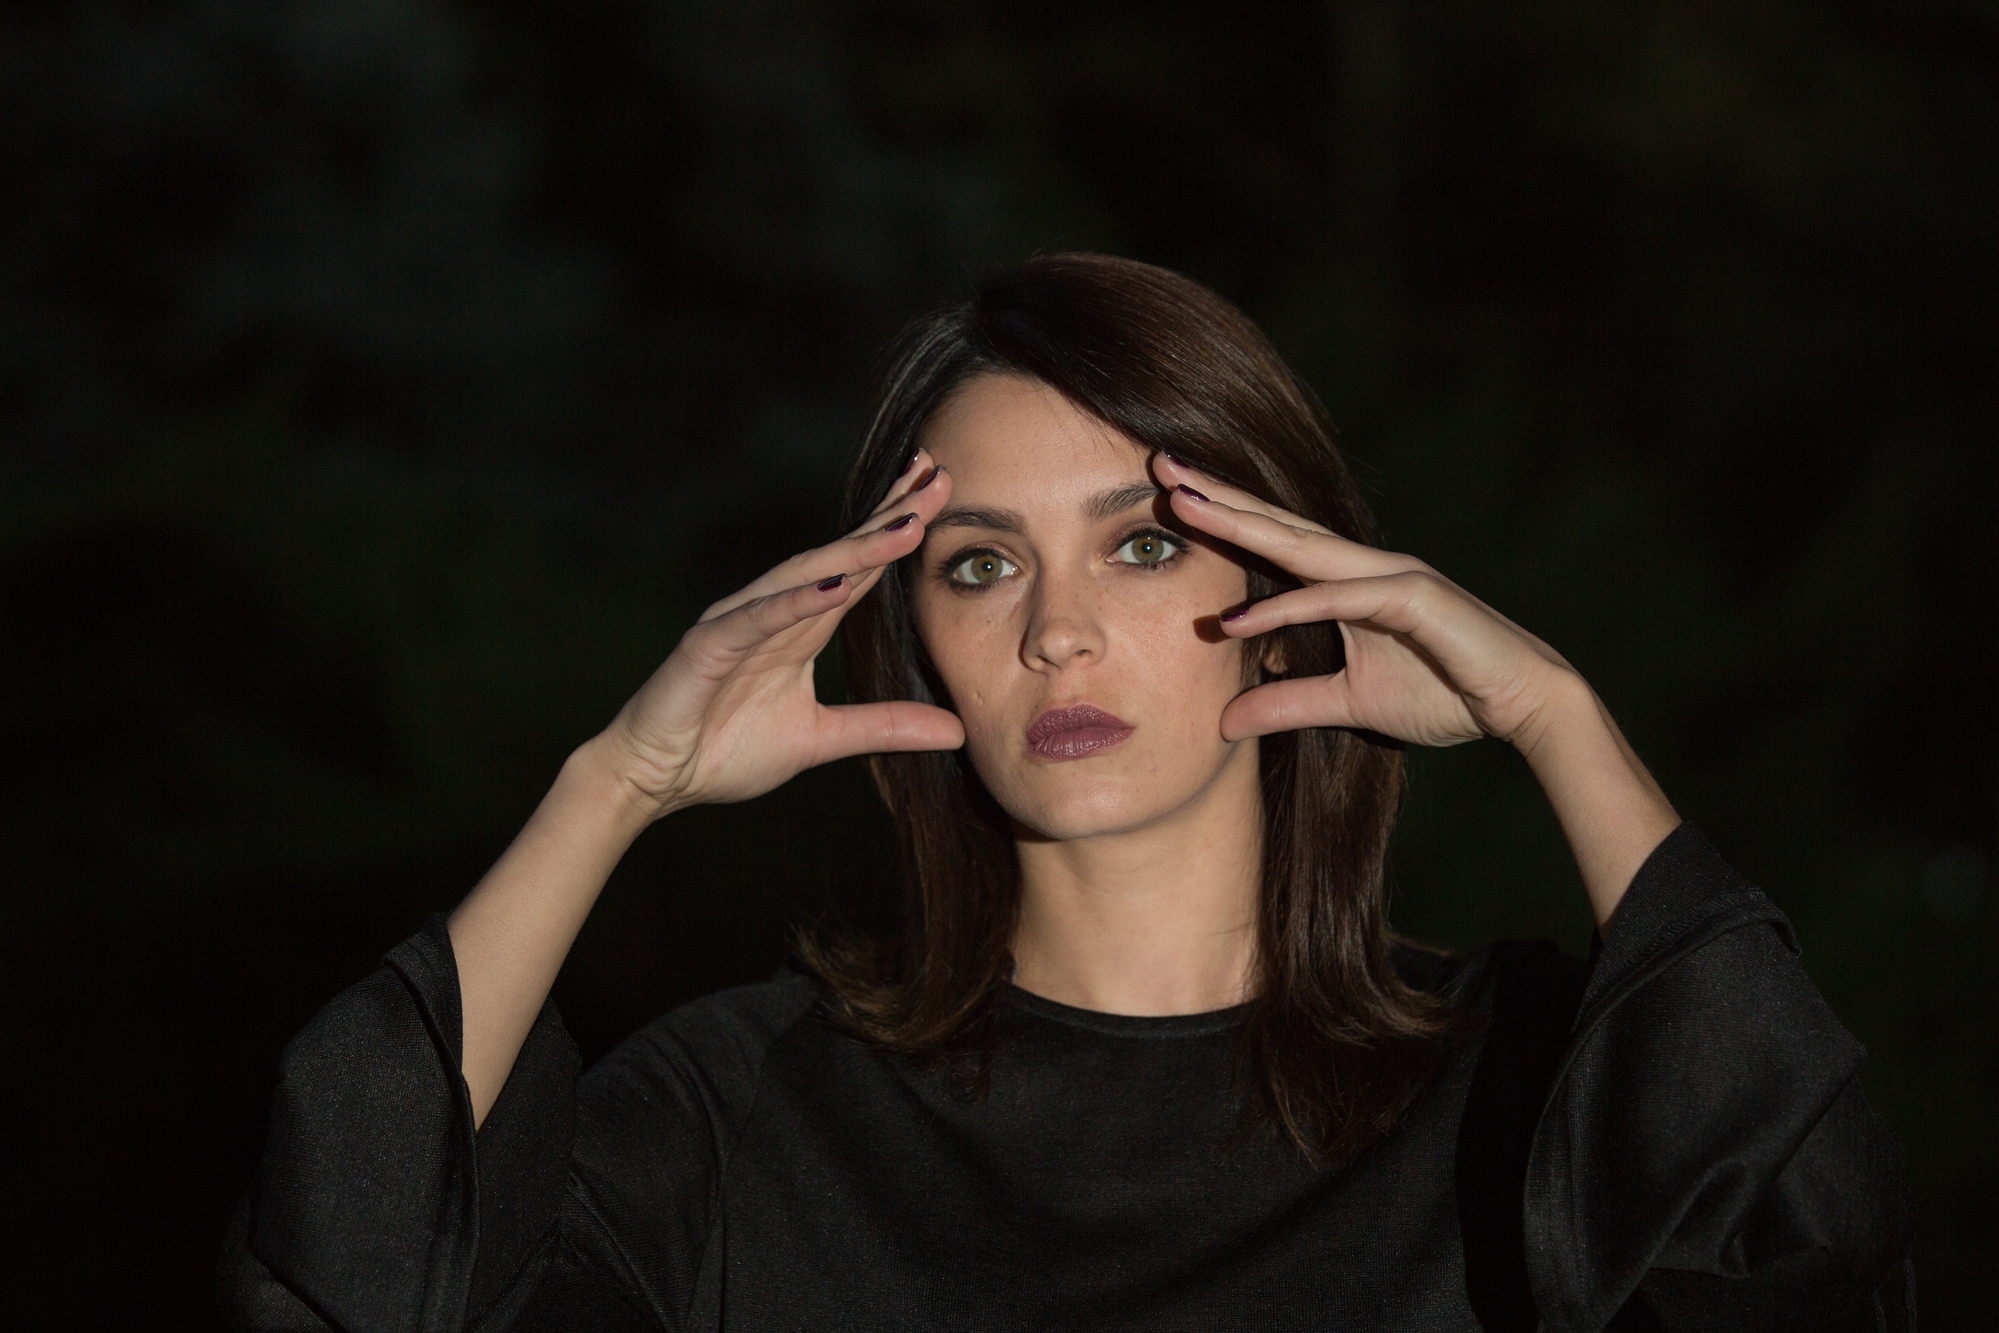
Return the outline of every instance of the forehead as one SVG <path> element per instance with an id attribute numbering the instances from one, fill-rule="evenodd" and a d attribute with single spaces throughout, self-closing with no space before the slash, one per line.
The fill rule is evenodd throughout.
<path id="1" fill-rule="evenodd" d="M 951 396 L 925 426 L 920 442 L 951 473 L 954 505 L 998 505 L 1029 514 L 1057 508 L 1073 510 L 1077 502 L 1110 486 L 1150 481 L 1146 449 L 1043 384 L 1023 377 L 992 374 L 973 379 Z"/>

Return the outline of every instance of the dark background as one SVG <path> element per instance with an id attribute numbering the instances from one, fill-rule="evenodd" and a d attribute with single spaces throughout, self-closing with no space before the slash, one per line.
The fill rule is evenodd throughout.
<path id="1" fill-rule="evenodd" d="M 1037 249 L 1103 248 L 1183 269 L 1243 304 L 1329 402 L 1395 547 L 1419 553 L 1557 645 L 1596 683 L 1678 803 L 1795 918 L 1813 977 L 1872 1052 L 1865 1087 L 1909 1147 L 1928 1329 L 1993 1327 L 1999 1200 L 1995 442 L 1999 288 L 1999 14 L 1990 3 L 1146 3 L 235 0 L 78 3 L 0 8 L 0 926 L 15 1326 L 204 1328 L 216 1234 L 250 1170 L 278 1048 L 318 1005 L 475 880 L 574 745 L 600 726 L 705 603 L 830 530 L 838 475 L 859 434 L 875 352 L 902 321 Z M 685 813 L 647 835 L 609 890 L 558 990 L 587 1055 L 685 997 L 768 974 L 790 923 L 826 914 L 878 923 L 889 897 L 884 817 L 853 764 L 811 774 L 753 805 Z M 1546 933 L 1580 949 L 1589 915 L 1553 821 L 1517 758 L 1489 745 L 1419 756 L 1396 866 L 1398 925 L 1446 944 Z"/>

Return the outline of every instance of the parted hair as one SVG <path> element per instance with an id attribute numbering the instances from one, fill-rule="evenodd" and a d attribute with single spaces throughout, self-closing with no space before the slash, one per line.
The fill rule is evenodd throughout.
<path id="1" fill-rule="evenodd" d="M 1142 446 L 1169 451 L 1201 471 L 1356 541 L 1373 542 L 1375 529 L 1322 406 L 1248 317 L 1201 284 L 1158 267 L 1098 254 L 1057 254 L 1034 259 L 980 283 L 969 300 L 915 321 L 892 347 L 871 424 L 847 479 L 843 523 L 855 528 L 883 501 L 940 403 L 975 377 L 999 372 L 1038 380 Z M 1252 993 L 1239 1034 L 1248 1111 L 1270 1116 L 1312 1161 L 1339 1165 L 1390 1131 L 1430 1073 L 1453 1026 L 1436 1002 L 1403 984 L 1390 963 L 1384 867 L 1405 778 L 1399 746 L 1355 731 L 1315 727 L 1260 739 L 1263 850 Z M 806 935 L 800 954 L 831 990 L 836 1019 L 855 1035 L 894 1052 L 925 1059 L 984 1049 L 995 1005 L 1010 983 L 1021 890 L 1012 827 L 961 751 L 881 754 L 869 766 L 899 834 L 906 894 L 901 938 L 880 943 Z M 917 555 L 897 563 L 844 620 L 843 649 L 848 690 L 856 702 L 907 699 L 952 706 L 917 636 L 910 597 Z M 1333 673 L 1345 663 L 1338 626 L 1328 623 L 1282 628 L 1265 659 L 1300 677 Z M 1296 585 L 1277 570 L 1250 562 L 1248 591 L 1253 600 Z"/>

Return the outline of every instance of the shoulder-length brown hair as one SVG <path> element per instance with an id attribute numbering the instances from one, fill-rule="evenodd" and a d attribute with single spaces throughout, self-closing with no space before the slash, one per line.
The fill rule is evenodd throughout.
<path id="1" fill-rule="evenodd" d="M 1128 437 L 1354 540 L 1372 541 L 1372 524 L 1322 407 L 1248 318 L 1202 285 L 1161 268 L 1097 254 L 1061 254 L 1036 259 L 979 284 L 971 300 L 917 321 L 896 344 L 875 415 L 845 488 L 845 527 L 854 528 L 883 500 L 940 402 L 977 375 L 1006 372 L 1042 381 Z M 1319 728 L 1268 736 L 1260 742 L 1264 824 L 1254 990 L 1240 1037 L 1264 1106 L 1311 1159 L 1341 1163 L 1389 1131 L 1420 1087 L 1448 1030 L 1439 1009 L 1400 981 L 1389 963 L 1383 867 L 1404 781 L 1399 748 L 1349 731 Z M 893 1051 L 932 1056 L 973 1045 L 1012 974 L 1010 947 L 1020 905 L 1019 873 L 1011 827 L 960 751 L 877 755 L 870 767 L 900 834 L 906 880 L 904 937 L 888 948 L 805 941 L 805 960 L 832 989 L 842 1022 L 859 1035 Z M 849 613 L 843 628 L 847 685 L 856 702 L 905 699 L 950 705 L 914 629 L 907 558 Z M 1284 628 L 1278 660 L 1291 675 L 1337 672 L 1345 661 L 1336 625 Z M 1251 564 L 1248 592 L 1258 599 L 1289 585 L 1274 571 Z"/>

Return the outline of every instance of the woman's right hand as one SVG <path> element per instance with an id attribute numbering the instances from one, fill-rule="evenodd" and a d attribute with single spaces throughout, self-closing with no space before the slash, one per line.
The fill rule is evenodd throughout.
<path id="1" fill-rule="evenodd" d="M 695 804 L 746 800 L 773 789 L 806 768 L 865 752 L 957 749 L 965 738 L 960 720 L 947 710 L 909 700 L 829 707 L 816 701 L 813 665 L 849 607 L 873 588 L 885 566 L 915 550 L 952 490 L 949 476 L 920 450 L 876 511 L 852 535 L 791 558 L 706 611 L 656 672 L 623 708 L 603 736 L 623 781 L 651 808 L 654 817 Z"/>
<path id="2" fill-rule="evenodd" d="M 576 751 L 516 839 L 449 919 L 461 1000 L 462 1068 L 477 1126 L 492 1107 L 596 898 L 633 838 L 654 818 L 690 804 L 747 800 L 820 763 L 860 753 L 957 748 L 965 736 L 956 715 L 911 700 L 829 708 L 815 699 L 812 665 L 849 605 L 872 589 L 885 565 L 914 551 L 951 492 L 950 478 L 920 451 L 871 518 L 850 536 L 788 560 L 739 592 L 710 607 L 605 731 Z"/>

